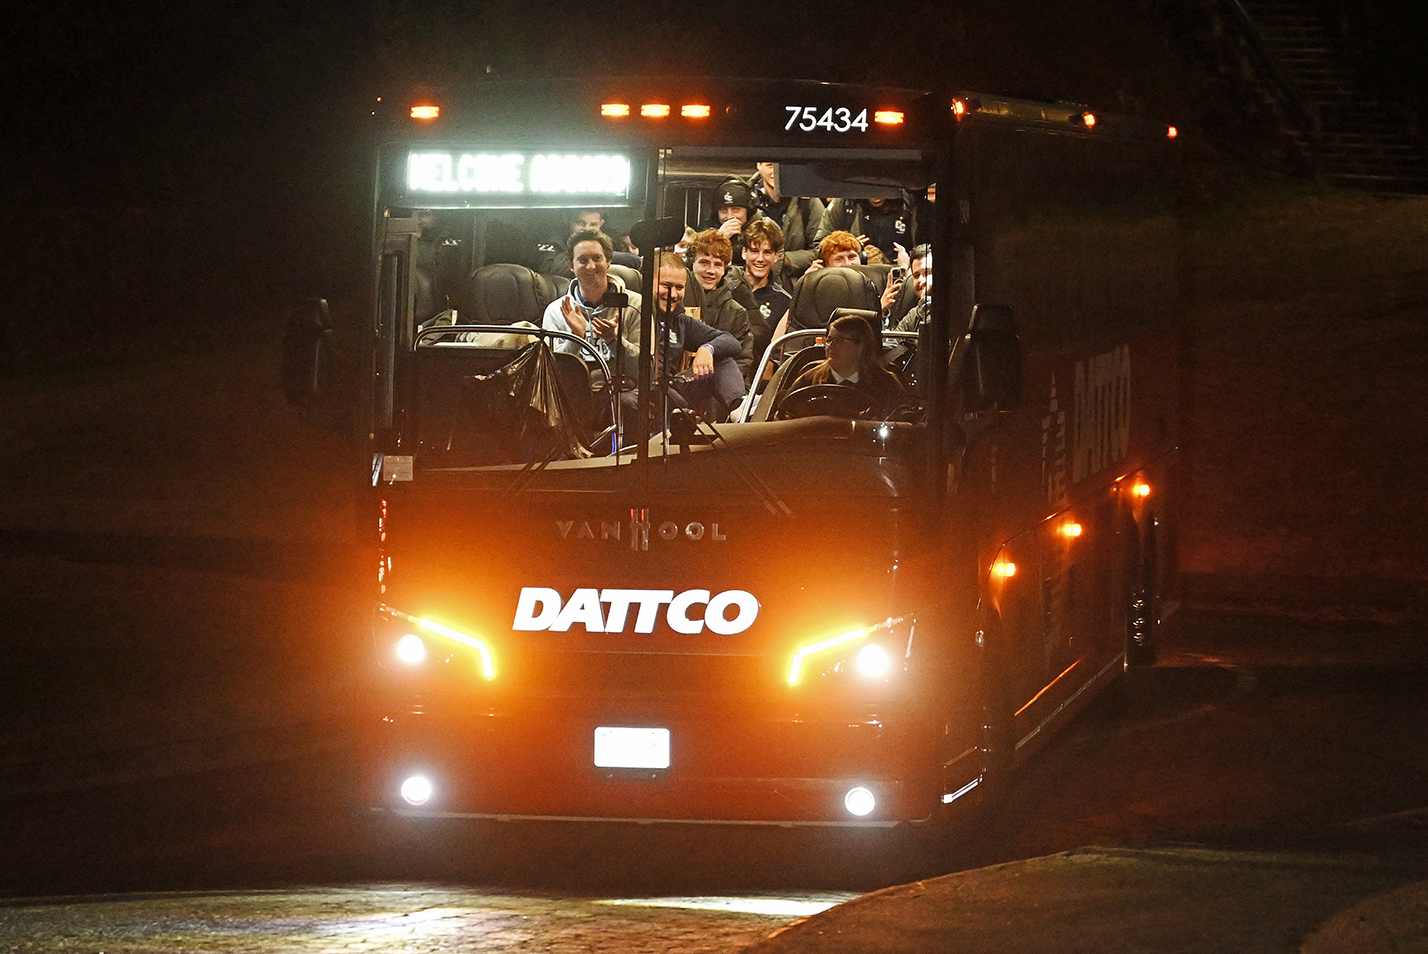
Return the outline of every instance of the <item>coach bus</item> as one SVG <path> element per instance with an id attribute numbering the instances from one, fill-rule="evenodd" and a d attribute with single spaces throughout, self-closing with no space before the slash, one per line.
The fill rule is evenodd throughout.
<path id="1" fill-rule="evenodd" d="M 370 305 L 361 329 L 360 435 L 371 465 L 363 480 L 373 671 L 362 746 L 368 805 L 408 816 L 855 826 L 933 825 L 993 806 L 1020 764 L 1104 688 L 1150 656 L 1173 576 L 1178 346 L 1174 220 L 1169 197 L 1175 130 L 1146 120 L 1002 97 L 796 82 L 615 80 L 502 85 L 376 103 Z M 540 269 L 574 211 L 598 210 L 610 233 L 629 234 L 640 264 L 624 272 L 622 306 L 638 310 L 641 372 L 653 368 L 655 252 L 705 223 L 717 185 L 763 162 L 777 163 L 782 194 L 858 200 L 934 191 L 918 229 L 932 248 L 933 290 L 922 326 L 881 342 L 908 395 L 896 412 L 873 415 L 846 402 L 792 399 L 778 368 L 823 354 L 819 326 L 770 345 L 758 385 L 764 410 L 738 422 L 671 413 L 653 376 L 624 377 L 580 337 L 547 327 L 541 316 L 569 287 Z M 320 401 L 327 331 L 319 314 L 289 333 L 286 382 L 292 400 Z M 880 291 L 888 266 L 848 267 Z"/>

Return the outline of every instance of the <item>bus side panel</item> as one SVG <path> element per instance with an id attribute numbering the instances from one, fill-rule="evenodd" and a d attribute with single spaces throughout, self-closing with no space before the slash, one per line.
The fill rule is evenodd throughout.
<path id="1" fill-rule="evenodd" d="M 1177 444 L 1176 229 L 1164 189 L 1163 149 L 1157 143 L 986 123 L 958 135 L 963 149 L 957 195 L 973 251 L 972 296 L 977 303 L 1011 305 L 1024 355 L 1022 405 L 974 438 L 963 482 L 966 490 L 985 484 L 983 567 L 998 559 L 1016 566 L 1015 576 L 989 583 L 1000 609 L 1021 734 L 1030 733 L 1114 661 L 1124 645 L 1123 592 L 1132 506 L 1128 477 L 1158 466 Z"/>

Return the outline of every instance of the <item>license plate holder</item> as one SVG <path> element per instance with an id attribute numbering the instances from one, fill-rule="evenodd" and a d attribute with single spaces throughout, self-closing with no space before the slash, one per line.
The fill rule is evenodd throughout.
<path id="1" fill-rule="evenodd" d="M 596 768 L 615 769 L 663 770 L 670 768 L 670 732 L 667 728 L 653 727 L 599 726 L 594 729 L 593 763 Z"/>

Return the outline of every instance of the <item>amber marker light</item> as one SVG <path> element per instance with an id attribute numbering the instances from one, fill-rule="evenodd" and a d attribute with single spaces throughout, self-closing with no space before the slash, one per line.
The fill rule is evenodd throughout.
<path id="1" fill-rule="evenodd" d="M 495 678 L 495 668 L 493 658 L 488 646 L 480 640 L 466 635 L 426 619 L 419 619 L 415 622 L 419 627 L 476 649 L 480 657 L 481 670 L 484 678 L 489 681 Z"/>
<path id="2" fill-rule="evenodd" d="M 707 119 L 711 114 L 711 106 L 700 104 L 687 104 L 682 106 L 680 112 L 682 117 L 690 119 Z"/>
<path id="3" fill-rule="evenodd" d="M 671 107 L 667 104 L 645 104 L 641 106 L 640 112 L 641 116 L 649 118 L 665 118 L 669 116 L 671 112 Z"/>
<path id="4" fill-rule="evenodd" d="M 904 121 L 904 112 L 893 110 L 877 110 L 874 114 L 874 122 L 885 125 L 901 125 Z"/>
<path id="5" fill-rule="evenodd" d="M 609 118 L 624 118 L 629 116 L 631 112 L 631 107 L 626 103 L 606 103 L 601 105 L 601 116 Z"/>
<path id="6" fill-rule="evenodd" d="M 426 104 L 411 106 L 410 115 L 412 119 L 427 121 L 434 120 L 438 118 L 440 114 L 440 107 L 435 105 Z"/>

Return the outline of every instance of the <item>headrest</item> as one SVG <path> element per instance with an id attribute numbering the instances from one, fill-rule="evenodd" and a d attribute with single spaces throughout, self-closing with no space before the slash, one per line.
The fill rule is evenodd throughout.
<path id="1" fill-rule="evenodd" d="M 872 281 L 858 269 L 851 267 L 831 267 L 807 272 L 797 284 L 789 313 L 789 330 L 827 327 L 834 309 L 839 308 L 869 310 L 877 314 L 880 310 L 879 295 Z"/>
<path id="2" fill-rule="evenodd" d="M 641 284 L 641 275 L 638 269 L 625 265 L 612 263 L 609 267 L 609 274 L 620 278 L 627 290 L 638 294 L 642 291 Z"/>
<path id="3" fill-rule="evenodd" d="M 479 268 L 470 278 L 466 304 L 475 314 L 459 316 L 461 321 L 485 324 L 512 324 L 519 321 L 528 321 L 539 325 L 545 308 L 556 296 L 549 280 L 523 266 L 506 263 L 496 263 Z"/>

